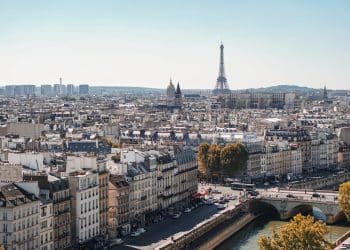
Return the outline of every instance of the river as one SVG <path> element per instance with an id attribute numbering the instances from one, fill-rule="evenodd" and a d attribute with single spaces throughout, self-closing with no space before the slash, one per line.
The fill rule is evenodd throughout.
<path id="1" fill-rule="evenodd" d="M 284 221 L 272 220 L 265 217 L 261 217 L 251 223 L 242 230 L 227 240 L 221 245 L 216 249 L 221 250 L 238 250 L 236 249 L 245 250 L 257 250 L 258 248 L 257 239 L 262 235 L 271 235 L 272 230 L 277 228 L 282 225 L 288 223 Z M 329 232 L 326 236 L 328 240 L 332 242 L 342 235 L 346 232 L 350 230 L 350 225 L 345 225 L 328 226 Z M 317 211 L 314 211 L 314 216 L 318 217 L 319 215 Z"/>

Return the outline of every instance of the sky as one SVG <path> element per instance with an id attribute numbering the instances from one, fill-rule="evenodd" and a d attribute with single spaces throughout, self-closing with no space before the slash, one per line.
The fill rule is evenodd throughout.
<path id="1" fill-rule="evenodd" d="M 221 41 L 225 47 L 225 66 L 228 83 L 231 89 L 254 88 L 282 84 L 297 84 L 303 86 L 322 88 L 325 84 L 329 89 L 350 89 L 350 1 L 346 0 L 216 0 L 94 0 L 38 0 L 32 1 L 22 0 L 0 0 L 0 85 L 17 83 L 50 84 L 59 83 L 59 78 L 63 77 L 63 83 L 84 83 L 103 86 L 133 86 L 165 88 L 171 78 L 185 89 L 214 89 L 219 67 L 219 48 Z"/>

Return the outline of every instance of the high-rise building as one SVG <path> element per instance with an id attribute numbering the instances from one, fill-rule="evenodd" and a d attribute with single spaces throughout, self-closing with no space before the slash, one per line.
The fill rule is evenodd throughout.
<path id="1" fill-rule="evenodd" d="M 220 49 L 220 60 L 219 71 L 219 75 L 217 79 L 215 87 L 212 93 L 214 94 L 212 95 L 223 95 L 230 94 L 230 90 L 228 85 L 227 80 L 225 73 L 224 60 L 224 48 L 223 44 L 221 44 Z"/>
<path id="2" fill-rule="evenodd" d="M 53 94 L 58 96 L 59 94 L 60 96 L 61 90 L 61 85 L 59 84 L 54 84 L 53 87 Z"/>
<path id="3" fill-rule="evenodd" d="M 48 96 L 52 95 L 52 86 L 47 84 L 43 85 L 41 85 L 41 95 L 44 96 Z"/>
<path id="4" fill-rule="evenodd" d="M 88 95 L 89 93 L 89 85 L 87 84 L 82 84 L 80 85 L 79 86 L 79 95 Z"/>
<path id="5" fill-rule="evenodd" d="M 74 94 L 74 85 L 72 84 L 67 84 L 67 86 L 66 91 L 67 89 L 66 93 L 69 97 L 70 96 Z"/>
<path id="6" fill-rule="evenodd" d="M 6 85 L 5 88 L 5 95 L 8 96 L 26 96 L 31 95 L 29 96 L 35 95 L 35 85 Z"/>

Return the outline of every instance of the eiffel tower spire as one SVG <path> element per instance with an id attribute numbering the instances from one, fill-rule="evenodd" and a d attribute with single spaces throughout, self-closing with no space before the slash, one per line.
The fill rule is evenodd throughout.
<path id="1" fill-rule="evenodd" d="M 225 74 L 224 57 L 224 47 L 222 43 L 221 42 L 220 51 L 220 60 L 219 69 L 219 73 L 213 93 L 215 95 L 228 94 L 231 92 L 227 83 L 227 79 Z"/>

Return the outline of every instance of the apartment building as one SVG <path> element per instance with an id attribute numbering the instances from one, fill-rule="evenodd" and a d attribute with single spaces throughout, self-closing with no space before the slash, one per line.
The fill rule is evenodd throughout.
<path id="1" fill-rule="evenodd" d="M 266 176 L 274 176 L 280 179 L 285 179 L 289 175 L 300 175 L 302 172 L 302 165 L 301 163 L 302 159 L 301 155 L 301 151 L 298 145 L 294 146 L 289 145 L 286 141 L 278 143 L 269 143 L 264 146 L 262 155 L 261 156 L 261 169 L 262 173 Z"/>
<path id="2" fill-rule="evenodd" d="M 110 238 L 114 238 L 118 236 L 122 236 L 130 233 L 131 228 L 130 225 L 129 208 L 130 210 L 129 201 L 129 185 L 124 175 L 111 175 L 109 180 L 108 189 L 109 194 L 108 213 L 108 231 Z"/>
<path id="3" fill-rule="evenodd" d="M 106 160 L 104 159 L 97 159 L 97 168 L 96 172 L 98 173 L 99 183 L 99 217 L 100 229 L 100 233 L 103 237 L 108 238 L 108 210 L 109 184 L 109 173 L 106 168 Z"/>
<path id="4" fill-rule="evenodd" d="M 49 190 L 42 190 L 40 193 L 40 216 L 39 223 L 40 245 L 40 250 L 53 250 L 54 248 L 54 237 L 53 226 L 54 222 L 53 213 L 53 203 L 50 199 L 50 195 Z"/>
<path id="5" fill-rule="evenodd" d="M 312 154 L 311 156 L 312 168 L 315 172 L 319 170 L 330 169 L 337 167 L 338 161 L 339 143 L 336 134 L 329 133 L 319 131 L 321 132 L 312 132 Z"/>
<path id="6" fill-rule="evenodd" d="M 5 185 L 0 188 L 0 245 L 3 245 L 7 249 L 26 250 L 39 249 L 39 220 L 40 212 L 39 214 L 40 203 L 39 199 L 32 193 L 26 191 L 13 183 Z"/>
<path id="7" fill-rule="evenodd" d="M 197 180 L 198 170 L 197 160 L 194 153 L 190 147 L 174 147 L 174 156 L 176 163 L 177 168 L 177 172 L 175 172 L 175 191 L 173 199 L 173 203 L 181 202 L 185 205 L 188 205 L 191 200 L 192 195 L 197 192 L 198 184 Z"/>
<path id="8" fill-rule="evenodd" d="M 154 155 L 157 151 L 121 150 L 121 163 L 124 164 L 123 171 L 119 174 L 124 174 L 129 185 L 129 212 L 131 227 L 134 228 L 145 224 L 150 217 L 148 215 L 154 212 L 157 208 L 157 161 Z"/>
<path id="9" fill-rule="evenodd" d="M 99 204 L 99 180 L 98 173 L 90 171 L 82 171 L 70 173 L 67 178 L 69 183 L 69 187 L 71 195 L 72 213 L 72 226 L 71 230 L 73 239 L 75 243 L 85 246 L 94 238 L 100 235 L 100 226 L 99 219 L 100 215 Z"/>
<path id="10" fill-rule="evenodd" d="M 71 213 L 70 192 L 68 182 L 67 180 L 52 175 L 48 175 L 45 173 L 38 173 L 36 174 L 28 174 L 24 175 L 23 179 L 27 181 L 37 181 L 39 186 L 40 191 L 43 195 L 43 193 L 49 192 L 49 198 L 52 202 L 53 224 L 53 234 L 54 248 L 55 250 L 68 249 L 71 247 L 72 236 L 71 235 L 71 221 L 72 223 Z"/>
<path id="11" fill-rule="evenodd" d="M 158 172 L 157 179 L 158 201 L 158 208 L 163 209 L 170 207 L 175 201 L 174 195 L 176 192 L 177 186 L 179 185 L 176 179 L 176 175 L 178 171 L 175 160 L 173 158 L 169 153 L 157 152 L 157 166 Z"/>
<path id="12" fill-rule="evenodd" d="M 299 146 L 300 150 L 302 154 L 302 168 L 304 173 L 308 173 L 312 171 L 311 156 L 311 136 L 309 132 L 305 129 L 290 129 L 288 130 L 269 130 L 265 132 L 265 140 L 270 141 L 287 141 L 291 143 L 297 143 Z"/>
<path id="13" fill-rule="evenodd" d="M 248 158 L 246 168 L 246 173 L 249 178 L 254 179 L 258 179 L 263 177 L 262 173 L 261 164 L 261 156 L 263 148 L 263 144 L 264 142 L 261 138 L 257 138 L 255 135 L 251 135 L 249 139 L 248 135 L 247 138 L 243 139 L 241 142 L 245 147 L 248 153 Z"/>

